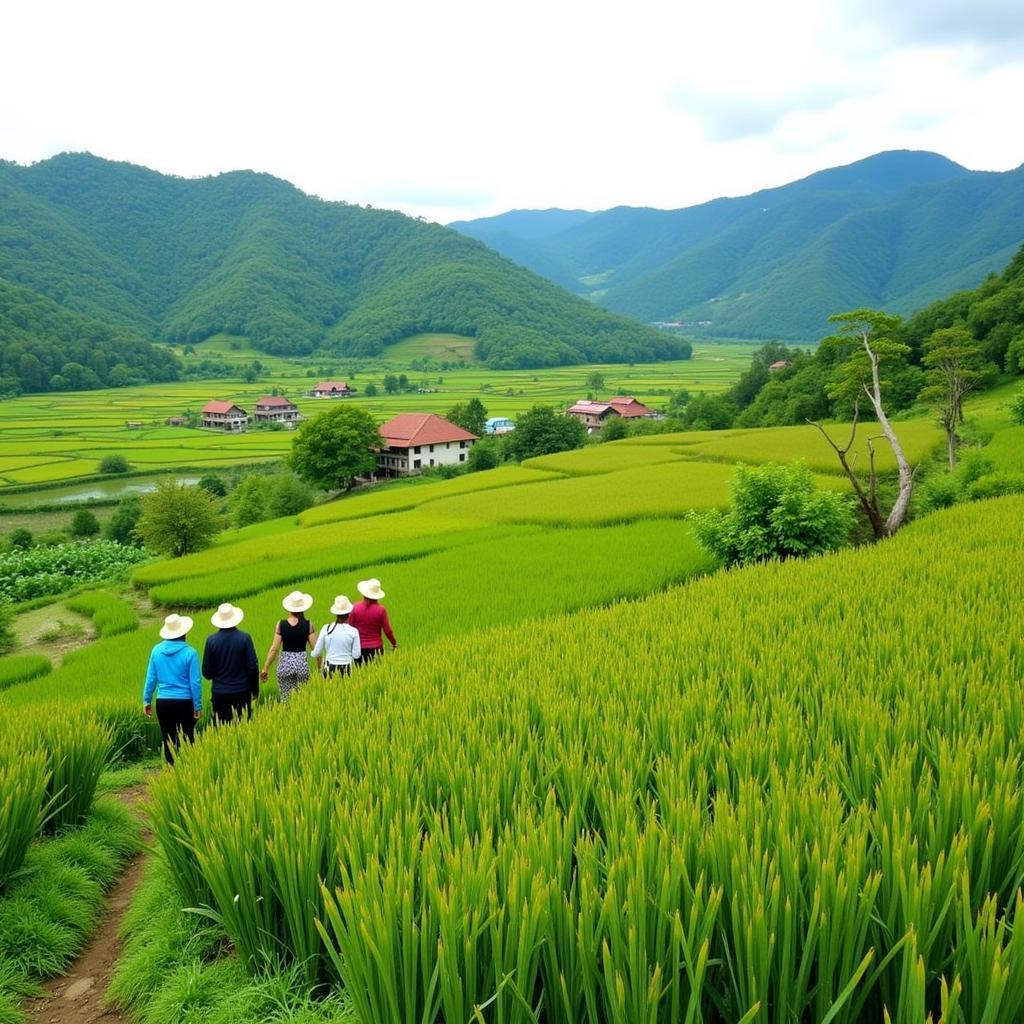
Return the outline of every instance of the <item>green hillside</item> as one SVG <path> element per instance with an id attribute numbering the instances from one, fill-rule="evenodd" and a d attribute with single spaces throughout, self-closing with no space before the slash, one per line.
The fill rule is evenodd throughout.
<path id="1" fill-rule="evenodd" d="M 153 341 L 194 342 L 221 332 L 249 337 L 263 352 L 377 355 L 387 344 L 424 330 L 473 336 L 479 357 L 492 367 L 530 367 L 605 360 L 635 361 L 687 357 L 690 346 L 580 300 L 458 233 L 396 213 L 318 200 L 273 177 L 244 170 L 192 181 L 84 154 L 65 154 L 29 167 L 0 162 L 0 278 L 109 328 Z M 0 327 L 8 317 L 0 307 Z"/>
<path id="2" fill-rule="evenodd" d="M 865 305 L 907 314 L 954 289 L 972 287 L 1006 263 L 1024 237 L 1024 169 L 1000 174 L 970 171 L 936 154 L 913 152 L 884 153 L 777 188 L 673 211 L 616 208 L 543 235 L 533 223 L 529 235 L 522 232 L 523 211 L 514 220 L 490 219 L 458 226 L 533 269 L 563 283 L 575 278 L 575 289 L 608 308 L 645 320 L 709 321 L 712 334 L 809 340 L 821 335 L 828 314 Z M 514 246 L 503 240 L 515 233 Z"/>

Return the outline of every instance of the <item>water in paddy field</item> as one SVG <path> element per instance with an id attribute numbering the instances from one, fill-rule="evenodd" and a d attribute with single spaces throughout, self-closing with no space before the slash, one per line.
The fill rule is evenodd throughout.
<path id="1" fill-rule="evenodd" d="M 158 481 L 168 479 L 166 473 L 152 476 L 139 476 L 121 480 L 110 480 L 42 489 L 8 495 L 0 491 L 0 505 L 12 508 L 26 509 L 38 505 L 70 504 L 99 499 L 119 499 L 130 494 L 144 494 L 155 490 Z M 176 483 L 192 485 L 198 482 L 199 475 L 174 476 Z"/>

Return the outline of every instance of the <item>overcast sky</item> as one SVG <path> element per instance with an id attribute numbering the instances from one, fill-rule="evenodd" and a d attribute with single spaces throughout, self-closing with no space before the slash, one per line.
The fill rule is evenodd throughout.
<path id="1" fill-rule="evenodd" d="M 621 204 L 674 208 L 778 184 L 888 148 L 936 150 L 973 169 L 1006 170 L 1024 162 L 1020 99 L 1024 94 L 1024 11 L 1019 0 L 786 0 L 775 2 L 605 0 L 474 0 L 240 3 L 187 0 L 35 2 L 5 8 L 0 63 L 0 157 L 26 164 L 66 150 L 83 150 L 189 177 L 244 167 L 267 171 L 325 198 L 392 208 L 443 222 L 519 208 L 604 208 Z"/>

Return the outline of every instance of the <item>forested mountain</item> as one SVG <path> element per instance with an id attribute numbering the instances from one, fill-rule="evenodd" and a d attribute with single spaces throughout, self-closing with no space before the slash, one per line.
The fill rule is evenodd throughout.
<path id="1" fill-rule="evenodd" d="M 0 162 L 0 277 L 19 301 L 45 310 L 47 345 L 83 336 L 87 320 L 119 340 L 196 341 L 219 332 L 244 335 L 266 351 L 307 353 L 321 348 L 339 354 L 375 355 L 388 343 L 419 331 L 448 331 L 476 337 L 479 356 L 495 367 L 552 365 L 588 361 L 640 361 L 688 356 L 688 344 L 602 309 L 566 292 L 458 233 L 392 212 L 322 201 L 268 175 L 241 171 L 191 181 L 84 154 L 66 154 L 29 166 Z M 20 333 L 14 359 L 5 355 L 17 329 L 7 300 L 0 302 L 0 376 L 16 378 L 28 338 Z"/>
<path id="2" fill-rule="evenodd" d="M 988 276 L 976 289 L 957 292 L 933 303 L 897 324 L 892 337 L 906 346 L 906 354 L 885 364 L 883 385 L 890 411 L 902 411 L 918 403 L 925 380 L 923 357 L 934 334 L 951 328 L 963 330 L 986 373 L 1024 374 L 1024 244 L 1001 273 Z M 774 340 L 756 350 L 750 367 L 733 387 L 717 396 L 700 395 L 685 403 L 685 409 L 679 413 L 683 427 L 710 428 L 776 426 L 802 423 L 809 419 L 850 417 L 849 400 L 829 398 L 828 388 L 847 353 L 840 347 L 825 344 L 812 351 L 788 347 Z"/>
<path id="3" fill-rule="evenodd" d="M 708 321 L 711 334 L 813 340 L 822 334 L 829 313 L 865 305 L 905 314 L 954 289 L 973 286 L 1009 260 L 1024 236 L 1024 167 L 1007 173 L 972 172 L 938 154 L 901 151 L 880 154 L 847 166 L 826 170 L 778 188 L 673 211 L 622 207 L 572 220 L 566 226 L 539 233 L 523 211 L 456 225 L 515 259 L 609 308 L 645 320 Z M 539 224 L 558 225 L 552 211 L 537 211 Z"/>

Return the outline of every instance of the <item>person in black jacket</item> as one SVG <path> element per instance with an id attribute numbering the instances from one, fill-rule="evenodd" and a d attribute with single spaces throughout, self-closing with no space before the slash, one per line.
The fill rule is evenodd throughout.
<path id="1" fill-rule="evenodd" d="M 202 662 L 202 674 L 212 682 L 212 707 L 214 724 L 230 722 L 234 717 L 251 716 L 251 703 L 259 694 L 259 665 L 251 635 L 237 628 L 244 616 L 241 609 L 226 603 L 220 606 L 210 621 L 219 631 L 207 637 Z"/>

